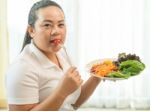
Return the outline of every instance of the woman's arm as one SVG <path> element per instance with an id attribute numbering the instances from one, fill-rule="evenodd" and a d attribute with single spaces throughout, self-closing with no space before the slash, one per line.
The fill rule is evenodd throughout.
<path id="1" fill-rule="evenodd" d="M 9 107 L 9 111 L 57 111 L 61 108 L 60 107 L 65 99 L 66 98 L 63 94 L 62 96 L 59 91 L 54 91 L 49 97 L 42 102 L 38 104 L 34 104 L 20 105 L 16 105 L 10 104 Z"/>
<path id="2" fill-rule="evenodd" d="M 82 85 L 81 89 L 81 93 L 78 99 L 75 104 L 71 105 L 75 108 L 74 109 L 80 108 L 78 107 L 81 106 L 92 94 L 96 88 L 99 83 L 100 83 L 101 79 L 100 79 L 96 77 L 93 76 L 91 77 Z"/>
<path id="3" fill-rule="evenodd" d="M 38 104 L 34 104 L 20 105 L 16 105 L 10 104 L 9 107 L 9 111 L 58 111 L 60 108 L 62 104 L 66 98 L 66 97 L 72 93 L 81 86 L 81 85 L 83 81 L 80 76 L 78 72 L 77 72 L 75 67 L 71 67 L 62 78 L 56 89 L 54 90 L 52 94 L 47 97 L 44 101 Z"/>

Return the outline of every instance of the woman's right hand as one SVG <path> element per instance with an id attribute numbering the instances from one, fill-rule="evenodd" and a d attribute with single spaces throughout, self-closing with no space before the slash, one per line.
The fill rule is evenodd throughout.
<path id="1" fill-rule="evenodd" d="M 58 88 L 57 86 L 59 93 L 60 95 L 61 93 L 61 95 L 66 97 L 72 93 L 80 87 L 83 81 L 81 78 L 80 74 L 79 73 L 76 69 L 75 67 L 70 67 L 72 68 L 69 68 L 67 72 L 66 72 L 58 85 Z"/>

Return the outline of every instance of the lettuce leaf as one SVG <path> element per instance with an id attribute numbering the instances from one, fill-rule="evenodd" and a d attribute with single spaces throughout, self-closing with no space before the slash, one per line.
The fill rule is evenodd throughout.
<path id="1" fill-rule="evenodd" d="M 122 78 L 129 78 L 131 74 L 129 73 L 123 74 L 122 72 L 118 71 L 116 72 L 112 72 L 107 75 L 107 77 Z"/>
<path id="2" fill-rule="evenodd" d="M 120 71 L 124 74 L 130 73 L 131 75 L 131 76 L 139 74 L 139 73 L 145 69 L 145 65 L 143 63 L 136 60 L 126 60 L 128 61 L 121 62 L 119 66 L 119 71 Z"/>
<path id="3" fill-rule="evenodd" d="M 124 61 L 119 64 L 119 71 L 109 73 L 107 77 L 113 77 L 117 78 L 115 77 L 120 78 L 128 78 L 135 75 L 140 74 L 140 72 L 144 70 L 145 68 L 145 64 L 142 63 L 142 62 L 135 60 L 128 60 Z"/>

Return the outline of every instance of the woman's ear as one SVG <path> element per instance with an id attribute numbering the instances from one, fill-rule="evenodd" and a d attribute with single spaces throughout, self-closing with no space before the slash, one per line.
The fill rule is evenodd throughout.
<path id="1" fill-rule="evenodd" d="M 29 24 L 27 30 L 31 38 L 34 38 L 35 35 L 34 28 L 31 26 Z"/>

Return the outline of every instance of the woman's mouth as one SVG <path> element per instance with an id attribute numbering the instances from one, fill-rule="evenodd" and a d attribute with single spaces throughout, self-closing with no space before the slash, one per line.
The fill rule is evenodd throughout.
<path id="1" fill-rule="evenodd" d="M 51 40 L 50 43 L 56 45 L 62 44 L 62 40 L 60 39 L 53 39 L 55 40 Z"/>

